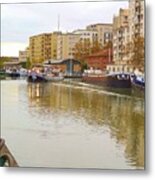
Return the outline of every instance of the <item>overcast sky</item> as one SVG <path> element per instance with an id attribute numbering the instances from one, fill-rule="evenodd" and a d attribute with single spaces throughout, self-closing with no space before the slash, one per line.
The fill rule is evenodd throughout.
<path id="1" fill-rule="evenodd" d="M 1 55 L 18 56 L 18 51 L 23 50 L 28 44 L 29 37 L 33 35 L 45 32 L 50 32 L 58 30 L 58 13 L 60 16 L 60 30 L 64 32 L 69 32 L 76 29 L 80 28 L 84 28 L 88 25 L 94 23 L 112 23 L 113 16 L 118 14 L 120 8 L 128 8 L 128 1 L 115 1 L 117 2 L 112 1 L 108 2 L 92 2 L 70 3 L 52 3 L 30 4 L 2 4 L 1 7 Z"/>

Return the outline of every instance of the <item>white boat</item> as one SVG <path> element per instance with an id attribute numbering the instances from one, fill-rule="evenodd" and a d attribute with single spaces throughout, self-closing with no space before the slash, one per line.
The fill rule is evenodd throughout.
<path id="1" fill-rule="evenodd" d="M 60 81 L 64 80 L 64 77 L 60 74 L 57 75 L 53 74 L 46 74 L 44 78 L 48 81 Z"/>
<path id="2" fill-rule="evenodd" d="M 28 74 L 28 73 L 27 69 L 21 68 L 19 71 L 20 76 L 27 76 Z"/>

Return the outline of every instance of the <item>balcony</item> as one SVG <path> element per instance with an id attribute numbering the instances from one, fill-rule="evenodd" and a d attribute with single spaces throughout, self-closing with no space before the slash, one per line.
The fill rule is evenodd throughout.
<path id="1" fill-rule="evenodd" d="M 141 4 L 139 0 L 135 2 L 135 7 L 140 7 L 141 5 Z"/>

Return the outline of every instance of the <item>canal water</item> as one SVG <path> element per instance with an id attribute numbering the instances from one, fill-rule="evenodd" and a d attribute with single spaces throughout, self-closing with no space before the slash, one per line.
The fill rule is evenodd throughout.
<path id="1" fill-rule="evenodd" d="M 144 169 L 144 102 L 143 98 L 133 97 L 128 95 L 124 95 L 108 91 L 87 86 L 77 82 L 76 84 L 68 82 L 62 83 L 50 83 L 34 84 L 26 82 L 26 80 L 1 80 L 1 133 L 11 151 L 15 157 L 19 165 L 23 167 L 45 167 L 68 168 L 91 168 L 114 169 Z"/>

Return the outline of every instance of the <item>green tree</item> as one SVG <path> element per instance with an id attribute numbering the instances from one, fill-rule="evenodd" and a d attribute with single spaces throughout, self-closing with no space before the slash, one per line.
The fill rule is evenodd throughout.
<path id="1" fill-rule="evenodd" d="M 0 59 L 0 69 L 2 69 L 4 65 L 4 61 Z"/>
<path id="2" fill-rule="evenodd" d="M 32 64 L 29 57 L 28 59 L 27 57 L 26 66 L 27 69 L 31 68 Z"/>
<path id="3" fill-rule="evenodd" d="M 4 66 L 4 62 L 6 62 L 12 59 L 9 57 L 2 57 L 4 56 L 0 57 L 0 68 L 1 70 Z"/>

